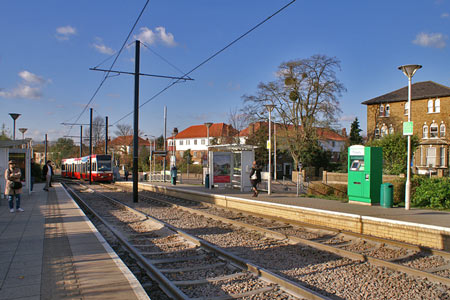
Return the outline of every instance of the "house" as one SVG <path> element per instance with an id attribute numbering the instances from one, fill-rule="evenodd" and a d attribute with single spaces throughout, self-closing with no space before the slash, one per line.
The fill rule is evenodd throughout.
<path id="1" fill-rule="evenodd" d="M 169 151 L 175 150 L 177 159 L 182 159 L 185 151 L 190 150 L 193 165 L 194 164 L 201 164 L 207 160 L 207 145 L 214 145 L 227 144 L 232 141 L 233 137 L 238 135 L 238 132 L 230 125 L 223 123 L 213 123 L 209 129 L 209 142 L 207 141 L 208 137 L 208 130 L 206 125 L 194 125 L 187 128 L 173 136 L 168 138 L 167 142 Z"/>
<path id="2" fill-rule="evenodd" d="M 445 130 L 450 123 L 450 88 L 432 81 L 412 83 L 411 90 L 411 110 L 408 104 L 408 86 L 363 102 L 361 103 L 367 106 L 367 132 L 369 139 L 380 138 L 386 135 L 402 131 L 403 122 L 408 121 L 408 113 L 411 112 L 411 119 L 413 122 L 413 133 L 419 137 L 419 146 L 413 155 L 413 172 L 420 174 L 426 174 L 430 172 L 435 172 L 440 176 L 448 174 L 449 158 L 449 149 L 448 135 Z"/>
<path id="3" fill-rule="evenodd" d="M 330 129 L 324 128 L 316 128 L 316 132 L 320 146 L 325 150 L 331 152 L 333 162 L 337 162 L 340 158 L 341 153 L 347 140 L 346 130 L 342 128 L 342 135 Z M 282 178 L 282 176 L 290 177 L 293 169 L 293 162 L 291 157 L 286 157 L 282 158 L 277 156 L 276 164 L 277 176 L 278 178 Z M 247 138 L 262 128 L 268 133 L 268 122 L 261 121 L 252 123 L 246 128 L 239 133 L 240 143 L 247 144 Z M 274 137 L 272 142 L 275 147 L 277 141 L 275 140 L 282 141 L 285 136 L 284 126 L 273 122 L 272 129 Z M 281 149 L 285 149 L 285 146 L 278 144 Z M 288 130 L 292 130 L 293 126 L 289 126 Z M 274 152 L 277 150 L 274 147 Z"/>
<path id="4" fill-rule="evenodd" d="M 121 136 L 117 137 L 111 141 L 109 143 L 110 148 L 115 149 L 113 150 L 117 153 L 119 152 L 123 154 L 127 154 L 131 153 L 133 145 L 133 135 L 130 135 L 126 136 Z M 140 137 L 138 137 L 138 145 L 141 147 L 150 147 L 150 143 L 148 139 L 144 139 Z"/>

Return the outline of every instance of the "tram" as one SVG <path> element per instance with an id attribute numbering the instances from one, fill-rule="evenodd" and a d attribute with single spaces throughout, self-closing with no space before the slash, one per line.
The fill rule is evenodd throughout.
<path id="1" fill-rule="evenodd" d="M 111 155 L 105 155 L 93 154 L 95 155 L 80 157 L 82 158 L 71 158 L 63 159 L 61 165 L 61 173 L 62 177 L 69 178 L 74 178 L 78 179 L 89 180 L 89 176 L 90 160 L 92 165 L 92 176 L 90 180 L 100 182 L 113 182 L 112 164 Z"/>

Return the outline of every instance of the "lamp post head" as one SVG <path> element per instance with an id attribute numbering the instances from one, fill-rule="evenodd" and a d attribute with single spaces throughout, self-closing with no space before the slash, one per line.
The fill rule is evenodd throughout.
<path id="1" fill-rule="evenodd" d="M 266 108 L 270 113 L 276 106 L 272 104 L 268 104 L 264 106 L 266 107 Z"/>
<path id="2" fill-rule="evenodd" d="M 23 135 L 27 130 L 27 128 L 19 128 L 19 130 Z"/>
<path id="3" fill-rule="evenodd" d="M 11 116 L 13 120 L 15 120 L 22 114 L 14 113 L 9 113 L 10 117 Z"/>
<path id="4" fill-rule="evenodd" d="M 416 65 L 412 64 L 414 65 L 403 65 L 398 67 L 398 69 L 402 71 L 405 75 L 406 76 L 410 79 L 414 76 L 415 72 L 423 66 L 419 65 Z"/>
<path id="5" fill-rule="evenodd" d="M 208 128 L 209 128 L 214 124 L 210 122 L 207 122 L 203 124 Z"/>

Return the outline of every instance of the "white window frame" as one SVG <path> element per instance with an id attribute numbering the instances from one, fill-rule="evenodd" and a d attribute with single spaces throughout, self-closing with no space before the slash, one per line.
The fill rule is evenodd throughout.
<path id="1" fill-rule="evenodd" d="M 406 102 L 404 108 L 404 113 L 405 115 L 409 115 L 409 102 Z"/>
<path id="2" fill-rule="evenodd" d="M 388 117 L 390 116 L 390 106 L 391 105 L 387 104 L 385 110 L 385 116 Z"/>
<path id="3" fill-rule="evenodd" d="M 423 166 L 424 166 L 425 161 L 424 160 L 425 157 L 424 156 L 425 152 L 424 154 L 424 147 L 422 146 L 420 146 L 420 165 Z"/>
<path id="4" fill-rule="evenodd" d="M 440 113 L 440 99 L 436 99 L 435 101 L 434 108 L 435 106 L 435 111 L 436 113 Z"/>
<path id="5" fill-rule="evenodd" d="M 190 145 L 190 140 L 186 140 L 186 145 Z"/>
<path id="6" fill-rule="evenodd" d="M 445 147 L 441 146 L 443 147 L 440 147 L 440 167 L 445 167 L 446 163 L 445 165 Z"/>
<path id="7" fill-rule="evenodd" d="M 180 144 L 182 147 L 183 143 L 183 140 L 180 140 L 179 142 L 179 146 Z"/>
<path id="8" fill-rule="evenodd" d="M 380 104 L 379 109 L 380 116 L 383 117 L 385 116 L 384 105 L 382 104 Z"/>
<path id="9" fill-rule="evenodd" d="M 389 128 L 389 132 L 390 136 L 392 134 L 394 134 L 394 127 L 391 125 Z"/>
<path id="10" fill-rule="evenodd" d="M 429 134 L 430 138 L 438 138 L 439 136 L 439 128 L 437 124 L 435 123 L 431 124 L 430 127 Z"/>
<path id="11" fill-rule="evenodd" d="M 201 145 L 205 145 L 206 143 L 205 144 L 205 139 L 201 139 Z"/>
<path id="12" fill-rule="evenodd" d="M 433 100 L 429 99 L 431 100 L 428 100 L 427 105 L 427 113 L 434 113 L 434 109 Z"/>
<path id="13" fill-rule="evenodd" d="M 445 137 L 446 131 L 446 129 L 445 124 L 441 124 L 440 127 L 440 137 Z"/>
<path id="14" fill-rule="evenodd" d="M 388 135 L 388 127 L 385 125 L 384 124 L 381 128 L 381 137 L 384 137 Z"/>
<path id="15" fill-rule="evenodd" d="M 423 125 L 423 129 L 422 131 L 423 133 L 422 138 L 428 138 L 428 127 L 425 123 L 425 125 Z"/>
<path id="16" fill-rule="evenodd" d="M 426 167 L 428 167 L 431 165 L 432 167 L 436 167 L 436 148 L 434 147 L 428 147 L 430 148 L 426 148 Z"/>
<path id="17" fill-rule="evenodd" d="M 197 139 L 192 140 L 194 141 L 194 145 L 197 145 Z"/>

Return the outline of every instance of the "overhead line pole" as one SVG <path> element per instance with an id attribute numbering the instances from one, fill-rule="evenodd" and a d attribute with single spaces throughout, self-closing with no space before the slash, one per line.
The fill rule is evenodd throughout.
<path id="1" fill-rule="evenodd" d="M 139 68 L 140 64 L 140 41 L 136 39 L 135 50 L 135 73 L 134 75 L 135 79 L 134 102 L 134 126 L 133 149 L 133 202 L 136 203 L 138 202 L 138 142 L 138 135 L 139 113 L 139 78 L 140 72 Z"/>
<path id="2" fill-rule="evenodd" d="M 83 144 L 83 127 L 81 124 L 80 129 L 80 159 L 83 155 L 83 148 L 82 150 Z"/>
<path id="3" fill-rule="evenodd" d="M 92 126 L 93 116 L 93 110 L 94 109 L 90 108 L 90 125 L 89 148 L 89 184 L 92 184 L 92 138 L 93 130 Z"/>
<path id="4" fill-rule="evenodd" d="M 108 116 L 106 116 L 105 119 L 105 124 L 106 122 L 105 127 L 105 155 L 109 154 L 108 153 Z"/>

